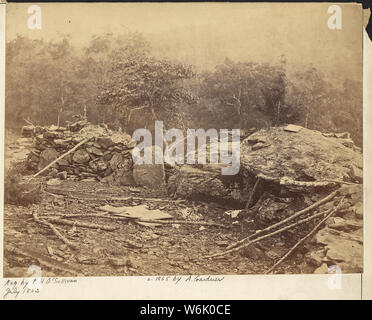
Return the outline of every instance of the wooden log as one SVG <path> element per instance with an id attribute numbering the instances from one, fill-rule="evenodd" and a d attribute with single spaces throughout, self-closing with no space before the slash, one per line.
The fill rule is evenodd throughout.
<path id="1" fill-rule="evenodd" d="M 325 221 L 331 217 L 337 210 L 340 206 L 340 204 L 343 202 L 345 195 L 340 201 L 336 208 L 333 210 L 323 219 L 305 236 L 298 241 L 283 257 L 279 260 L 268 270 L 264 273 L 266 274 L 270 273 L 288 257 L 291 253 L 307 239 L 315 233 Z"/>
<path id="2" fill-rule="evenodd" d="M 41 170 L 35 174 L 34 173 L 33 178 L 37 177 L 39 175 L 48 169 L 53 165 L 65 157 L 70 154 L 77 149 L 82 145 L 86 143 L 87 142 L 93 138 L 91 137 L 85 139 L 79 143 L 74 147 L 56 159 L 50 163 L 45 167 Z"/>
<path id="3" fill-rule="evenodd" d="M 329 179 L 321 181 L 298 181 L 288 177 L 283 177 L 279 179 L 271 177 L 261 173 L 257 175 L 257 178 L 260 178 L 266 181 L 267 181 L 280 184 L 281 186 L 294 187 L 303 187 L 307 188 L 314 187 L 314 188 L 319 187 L 330 187 L 345 184 L 349 185 L 353 185 L 357 183 L 355 183 L 336 180 L 331 180 Z"/>
<path id="4" fill-rule="evenodd" d="M 47 221 L 38 217 L 37 211 L 34 211 L 33 213 L 33 217 L 34 221 L 38 223 L 46 226 L 50 228 L 57 237 L 58 238 L 67 245 L 73 249 L 77 249 L 78 247 L 78 246 L 71 242 L 65 237 L 56 229 L 54 225 Z"/>
<path id="5" fill-rule="evenodd" d="M 250 197 L 246 205 L 245 209 L 248 209 L 253 205 L 254 199 L 258 189 L 261 182 L 261 178 L 259 177 L 257 177 L 257 179 L 251 192 Z"/>
<path id="6" fill-rule="evenodd" d="M 270 233 L 257 238 L 245 244 L 240 245 L 242 246 L 235 247 L 213 255 L 205 256 L 202 258 L 212 258 L 226 255 L 230 253 L 236 252 L 253 244 L 257 242 L 273 236 L 281 233 L 299 225 L 306 223 L 314 219 L 322 216 L 326 213 L 330 211 L 328 209 L 327 211 L 319 213 L 304 219 L 298 221 L 292 224 Z"/>
<path id="7" fill-rule="evenodd" d="M 291 221 L 296 218 L 309 212 L 328 202 L 334 198 L 338 193 L 340 191 L 336 190 L 324 198 L 316 202 L 308 207 L 297 212 L 287 218 L 282 220 L 279 222 L 267 227 L 267 228 L 260 230 L 254 234 L 251 235 L 227 247 L 227 249 L 231 249 L 245 242 L 250 240 L 255 237 L 281 226 L 286 223 Z"/>
<path id="8" fill-rule="evenodd" d="M 56 224 L 69 225 L 78 227 L 82 227 L 96 229 L 101 229 L 105 231 L 113 231 L 118 229 L 118 227 L 109 226 L 105 225 L 101 225 L 84 222 L 76 222 L 53 217 L 46 217 L 43 219 L 45 219 L 52 222 Z"/>
<path id="9" fill-rule="evenodd" d="M 219 227 L 224 228 L 230 228 L 228 226 L 221 224 L 211 222 L 199 221 L 173 220 L 160 220 L 144 219 L 140 219 L 136 217 L 129 216 L 119 216 L 103 214 L 57 214 L 53 216 L 45 216 L 41 217 L 55 222 L 57 220 L 61 218 L 78 218 L 76 217 L 84 218 L 88 218 L 92 217 L 97 218 L 101 218 L 113 220 L 123 220 L 127 221 L 129 220 L 134 220 L 140 222 L 159 224 L 188 224 L 192 225 L 211 226 Z M 69 222 L 70 225 L 74 224 L 79 227 L 79 223 L 74 223 L 70 221 Z M 102 229 L 102 225 L 98 227 Z M 93 226 L 99 226 L 95 225 Z"/>
<path id="10" fill-rule="evenodd" d="M 186 224 L 195 225 L 208 226 L 212 226 L 224 228 L 229 228 L 228 226 L 221 224 L 209 222 L 197 221 L 176 220 L 170 220 L 166 221 L 162 220 L 156 220 L 140 219 L 136 219 L 136 221 L 141 222 L 149 223 L 162 224 Z"/>

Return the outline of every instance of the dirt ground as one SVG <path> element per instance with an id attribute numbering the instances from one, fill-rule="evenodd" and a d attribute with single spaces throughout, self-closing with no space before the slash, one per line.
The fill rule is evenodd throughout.
<path id="1" fill-rule="evenodd" d="M 243 232 L 239 223 L 232 224 L 232 218 L 224 212 L 229 209 L 217 204 L 168 199 L 160 200 L 151 200 L 153 195 L 148 190 L 128 187 L 111 187 L 94 181 L 64 181 L 58 188 L 72 191 L 85 196 L 78 199 L 68 196 L 56 195 L 43 191 L 42 203 L 27 207 L 6 205 L 4 215 L 4 277 L 20 277 L 31 276 L 27 272 L 31 265 L 40 266 L 44 276 L 129 276 L 174 275 L 261 274 L 271 267 L 279 257 L 274 255 L 271 260 L 261 249 L 270 248 L 270 242 L 260 244 L 260 249 L 256 248 L 211 259 L 202 259 L 204 255 L 220 252 L 228 245 L 246 236 L 247 228 Z M 103 213 L 97 207 L 108 204 L 115 206 L 132 206 L 146 203 L 149 209 L 159 209 L 170 214 L 178 220 L 214 222 L 228 226 L 225 228 L 192 224 L 166 224 L 154 227 L 143 226 L 129 220 L 116 221 L 92 217 L 79 217 L 69 220 L 86 222 L 119 227 L 113 231 L 109 231 L 72 226 L 58 225 L 58 229 L 65 237 L 78 246 L 76 250 L 70 248 L 54 235 L 49 228 L 34 221 L 32 214 L 36 210 L 39 215 Z M 278 267 L 277 273 L 300 273 L 305 271 L 297 266 L 304 260 L 299 252 Z M 131 198 L 121 201 L 99 200 L 98 196 L 110 197 L 117 196 Z M 288 248 L 283 244 L 283 255 Z"/>

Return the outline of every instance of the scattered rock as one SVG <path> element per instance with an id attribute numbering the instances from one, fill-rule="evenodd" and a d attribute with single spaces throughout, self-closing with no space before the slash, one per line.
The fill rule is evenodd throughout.
<path id="1" fill-rule="evenodd" d="M 106 149 L 107 149 L 114 144 L 111 138 L 109 137 L 97 137 L 96 142 L 102 147 Z"/>
<path id="2" fill-rule="evenodd" d="M 353 231 L 359 229 L 363 227 L 363 222 L 351 221 L 338 217 L 334 217 L 336 218 L 333 218 L 333 223 L 329 224 L 328 227 L 334 229 L 347 232 Z"/>
<path id="3" fill-rule="evenodd" d="M 313 251 L 309 252 L 306 256 L 306 260 L 308 263 L 310 265 L 318 268 L 319 267 L 322 265 L 324 257 L 325 257 L 325 250 L 319 250 L 317 251 Z"/>
<path id="4" fill-rule="evenodd" d="M 67 178 L 67 172 L 65 171 L 61 171 L 63 172 L 59 172 L 57 175 L 58 178 L 62 180 L 66 180 Z"/>
<path id="5" fill-rule="evenodd" d="M 72 158 L 74 162 L 81 164 L 88 162 L 90 159 L 90 157 L 87 151 L 83 149 L 79 149 L 74 153 L 73 158 Z"/>
<path id="6" fill-rule="evenodd" d="M 75 257 L 76 261 L 82 264 L 93 265 L 94 265 L 98 264 L 98 260 L 95 258 L 90 257 L 81 255 Z"/>
<path id="7" fill-rule="evenodd" d="M 323 263 L 321 266 L 314 271 L 314 274 L 327 274 L 328 272 L 328 267 L 326 263 Z"/>
<path id="8" fill-rule="evenodd" d="M 284 129 L 285 131 L 292 132 L 296 133 L 300 131 L 303 127 L 297 125 L 289 124 L 291 125 L 287 125 Z"/>
<path id="9" fill-rule="evenodd" d="M 53 178 L 51 179 L 50 179 L 45 183 L 49 186 L 54 186 L 59 185 L 61 184 L 61 180 L 57 178 Z"/>
<path id="10" fill-rule="evenodd" d="M 229 245 L 229 241 L 225 240 L 219 240 L 215 242 L 217 243 L 216 244 L 219 246 L 223 247 L 227 247 Z"/>
<path id="11" fill-rule="evenodd" d="M 257 143 L 252 146 L 252 151 L 255 151 L 261 149 L 265 147 L 268 147 L 268 145 L 261 142 Z"/>
<path id="12" fill-rule="evenodd" d="M 359 168 L 354 165 L 352 165 L 350 169 L 350 177 L 355 181 L 359 183 L 363 183 L 363 170 Z"/>
<path id="13" fill-rule="evenodd" d="M 126 266 L 131 267 L 133 266 L 130 260 L 129 259 L 121 258 L 114 258 L 112 257 L 108 259 L 108 260 L 111 265 L 115 267 L 121 267 Z"/>
<path id="14" fill-rule="evenodd" d="M 91 147 L 86 148 L 86 150 L 87 152 L 96 156 L 103 156 L 103 152 L 99 149 L 93 146 Z"/>

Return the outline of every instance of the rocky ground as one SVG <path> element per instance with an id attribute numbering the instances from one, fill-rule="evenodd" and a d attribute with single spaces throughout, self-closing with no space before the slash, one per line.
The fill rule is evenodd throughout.
<path id="1" fill-rule="evenodd" d="M 63 128 L 27 128 L 24 133 L 27 137 L 7 146 L 6 157 L 8 167 L 18 174 L 17 179 L 7 178 L 5 191 L 7 203 L 4 212 L 4 277 L 26 277 L 29 265 L 40 265 L 45 275 L 53 276 L 84 275 L 88 276 L 198 274 L 261 274 L 267 271 L 326 216 L 332 214 L 272 272 L 278 273 L 327 273 L 330 266 L 337 265 L 346 273 L 363 272 L 363 188 L 362 154 L 347 134 L 322 133 L 302 128 L 291 130 L 282 127 L 254 132 L 241 142 L 241 169 L 239 175 L 232 177 L 220 176 L 220 166 L 202 165 L 175 167 L 159 165 L 138 166 L 128 164 L 132 144 L 127 135 L 110 131 L 104 127 L 81 123 L 81 127 Z M 265 238 L 239 250 L 224 252 L 233 244 L 246 237 L 267 234 L 263 230 L 322 200 L 331 194 L 335 194 L 329 199 L 290 222 L 298 222 L 303 218 L 312 220 Z M 88 137 L 90 141 L 40 176 L 32 178 L 30 172 L 34 173 Z M 133 218 L 129 215 L 143 212 L 150 217 L 163 214 L 163 223 L 144 222 L 145 216 Z M 53 223 L 59 236 L 45 222 Z M 15 164 L 24 164 L 18 169 Z"/>
<path id="2" fill-rule="evenodd" d="M 33 264 L 41 265 L 45 275 L 55 276 L 80 275 L 100 276 L 135 275 L 202 274 L 236 274 L 259 273 L 272 263 L 261 250 L 257 249 L 255 254 L 261 259 L 248 259 L 244 253 L 231 257 L 209 261 L 200 257 L 220 250 L 239 238 L 241 228 L 232 226 L 229 216 L 223 213 L 227 210 L 221 206 L 180 200 L 153 201 L 139 198 L 150 196 L 148 190 L 113 188 L 108 192 L 106 186 L 98 182 L 81 181 L 72 183 L 66 182 L 57 187 L 65 189 L 84 192 L 85 196 L 91 195 L 91 199 L 73 199 L 66 196 L 52 196 L 45 193 L 41 204 L 31 206 L 27 208 L 8 204 L 5 209 L 5 232 L 4 237 L 5 249 L 4 276 L 26 276 L 28 267 Z M 55 215 L 59 213 L 81 214 L 99 212 L 97 208 L 108 203 L 108 202 L 95 199 L 95 192 L 103 193 L 107 196 L 131 196 L 138 200 L 113 201 L 109 203 L 116 206 L 146 204 L 152 209 L 161 209 L 176 218 L 191 221 L 205 221 L 221 223 L 229 227 L 224 229 L 218 227 L 182 224 L 164 225 L 153 227 L 139 225 L 131 221 L 110 222 L 97 218 L 79 218 L 79 221 L 88 221 L 94 223 L 105 223 L 119 228 L 113 231 L 108 231 L 67 226 L 59 226 L 60 231 L 74 243 L 78 244 L 78 250 L 72 250 L 52 234 L 49 229 L 36 223 L 31 216 L 35 209 L 42 215 Z M 14 247 L 20 252 L 13 252 Z"/>

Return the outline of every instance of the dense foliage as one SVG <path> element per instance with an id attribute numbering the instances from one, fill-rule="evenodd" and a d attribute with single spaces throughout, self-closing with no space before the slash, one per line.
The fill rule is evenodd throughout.
<path id="1" fill-rule="evenodd" d="M 116 129 L 121 128 L 129 132 L 142 127 L 152 128 L 155 119 L 164 120 L 167 127 L 190 128 L 234 128 L 249 129 L 293 123 L 317 130 L 338 132 L 349 131 L 357 145 L 362 144 L 362 83 L 346 79 L 343 88 L 336 87 L 312 65 L 305 69 L 298 68 L 296 73 L 287 74 L 285 63 L 272 64 L 232 61 L 226 58 L 223 64 L 216 66 L 214 70 L 196 73 L 191 66 L 176 61 L 160 59 L 152 55 L 150 45 L 140 34 L 129 33 L 118 37 L 110 34 L 94 36 L 85 48 L 75 48 L 68 37 L 52 43 L 19 36 L 7 44 L 6 68 L 6 125 L 8 129 L 17 129 L 28 122 L 40 124 L 64 124 L 76 114 L 87 112 L 88 120 L 94 123 L 104 122 Z"/>

